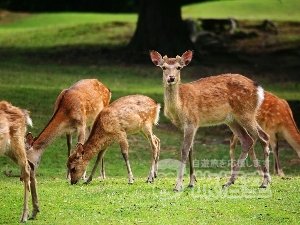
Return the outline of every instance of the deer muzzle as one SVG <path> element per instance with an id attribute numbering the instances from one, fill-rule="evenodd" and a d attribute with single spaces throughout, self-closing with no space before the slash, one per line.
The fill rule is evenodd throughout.
<path id="1" fill-rule="evenodd" d="M 71 185 L 77 184 L 78 180 L 72 180 L 71 178 Z"/>
<path id="2" fill-rule="evenodd" d="M 175 81 L 175 77 L 173 76 L 168 76 L 166 80 L 167 80 L 167 83 L 173 83 Z"/>

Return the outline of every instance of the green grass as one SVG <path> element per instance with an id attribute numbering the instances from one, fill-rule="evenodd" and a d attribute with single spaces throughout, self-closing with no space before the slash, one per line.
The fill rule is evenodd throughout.
<path id="1" fill-rule="evenodd" d="M 262 1 L 252 0 L 221 0 L 215 1 L 192 4 L 182 7 L 182 14 L 184 19 L 189 17 L 196 18 L 225 18 L 232 17 L 236 19 L 247 20 L 260 20 L 269 19 L 277 21 L 300 21 L 300 16 L 298 10 L 300 7 L 300 2 L 296 0 L 266 0 Z"/>
<path id="2" fill-rule="evenodd" d="M 8 31 L 6 30 L 1 32 L 0 44 L 5 52 L 11 53 L 14 52 L 26 52 L 30 51 L 40 55 L 44 52 L 56 52 L 62 48 L 69 49 L 75 46 L 79 49 L 85 46 L 95 46 L 115 47 L 127 44 L 131 37 L 135 27 L 133 23 L 113 22 L 109 23 L 87 23 L 65 26 L 57 26 L 28 30 L 24 28 L 15 30 Z"/>
<path id="3" fill-rule="evenodd" d="M 299 100 L 300 98 L 299 93 L 300 87 L 300 83 L 298 82 L 286 82 L 282 83 L 278 83 L 272 84 L 262 83 L 262 85 L 264 88 L 264 89 L 273 93 L 281 98 L 289 100 Z"/>
<path id="4" fill-rule="evenodd" d="M 100 13 L 102 14 L 96 13 L 75 13 L 69 12 L 67 13 L 36 13 L 29 16 L 25 17 L 21 20 L 11 23 L 2 25 L 1 28 L 7 30 L 7 29 L 11 30 L 16 29 L 16 30 L 23 29 L 29 29 L 27 30 L 56 27 L 71 26 L 83 24 L 100 24 L 112 22 L 137 22 L 137 14 L 112 14 Z"/>
<path id="5" fill-rule="evenodd" d="M 219 185 L 225 179 L 216 177 L 199 178 L 199 189 L 186 189 L 182 192 L 175 193 L 169 188 L 173 183 L 173 179 L 165 178 L 152 184 L 146 184 L 143 179 L 136 179 L 136 183 L 132 185 L 127 185 L 125 180 L 118 178 L 111 178 L 102 182 L 96 181 L 89 185 L 81 185 L 72 186 L 62 179 L 50 180 L 40 180 L 39 184 L 40 206 L 43 211 L 39 214 L 37 220 L 28 222 L 28 224 L 178 224 L 182 223 L 195 224 L 281 224 L 297 224 L 299 220 L 299 202 L 295 198 L 299 199 L 299 177 L 284 181 L 275 178 L 271 187 L 265 190 L 260 190 L 251 186 L 245 187 L 246 184 L 237 184 L 229 190 L 222 190 Z M 3 199 L 0 204 L 2 209 L 2 215 L 10 219 L 1 220 L 3 224 L 15 224 L 19 217 L 15 212 L 21 208 L 20 199 L 22 198 L 21 187 L 18 183 L 10 178 L 3 178 L 5 183 L 14 184 L 11 190 L 5 189 L 7 194 L 2 195 Z M 252 185 L 254 178 L 248 177 L 247 185 Z M 253 193 L 261 191 L 259 195 L 253 197 Z M 11 191 L 15 192 L 13 196 L 9 195 Z"/>
<path id="6" fill-rule="evenodd" d="M 245 176 L 238 179 L 236 184 L 225 190 L 220 190 L 221 186 L 228 178 L 230 168 L 228 163 L 229 157 L 229 150 L 228 141 L 231 135 L 226 127 L 200 129 L 195 139 L 194 156 L 198 180 L 196 187 L 192 189 L 187 188 L 178 193 L 173 193 L 172 189 L 175 183 L 177 173 L 174 169 L 165 169 L 161 166 L 158 179 L 152 184 L 144 184 L 149 171 L 151 154 L 149 145 L 145 139 L 138 135 L 129 136 L 130 151 L 129 156 L 136 183 L 128 185 L 126 168 L 117 143 L 110 147 L 105 156 L 107 180 L 101 181 L 94 179 L 88 187 L 81 182 L 77 185 L 72 186 L 64 179 L 66 174 L 66 145 L 64 136 L 58 139 L 50 145 L 43 155 L 40 166 L 37 172 L 38 188 L 41 213 L 39 213 L 36 221 L 29 221 L 28 224 L 81 224 L 85 223 L 94 224 L 104 223 L 109 224 L 123 223 L 128 224 L 171 224 L 184 222 L 210 224 L 226 224 L 230 222 L 249 224 L 259 224 L 282 223 L 295 224 L 299 219 L 298 209 L 300 205 L 299 198 L 299 164 L 292 164 L 293 160 L 298 158 L 296 152 L 286 145 L 280 146 L 281 152 L 281 162 L 288 179 L 284 180 L 273 177 L 273 183 L 265 190 L 258 189 L 262 177 L 257 176 L 251 162 L 247 161 L 248 167 L 243 167 L 241 171 Z M 78 80 L 86 78 L 97 78 L 112 89 L 113 100 L 124 95 L 137 93 L 149 95 L 162 103 L 162 96 L 161 71 L 153 66 L 136 67 L 132 66 L 100 67 L 45 65 L 34 66 L 21 63 L 6 63 L 0 62 L 1 84 L 0 82 L 1 97 L 20 107 L 29 109 L 35 126 L 29 129 L 35 136 L 40 132 L 47 123 L 52 115 L 54 102 L 61 90 L 70 86 Z M 0 161 L 1 179 L 0 187 L 2 198 L 0 205 L 2 212 L 0 218 L 3 224 L 12 224 L 19 220 L 22 207 L 22 198 L 23 186 L 18 178 L 8 178 L 2 172 L 8 169 L 13 169 L 13 174 L 19 174 L 19 169 L 6 158 L 1 157 Z M 168 124 L 168 120 L 161 115 L 160 125 L 154 128 L 154 132 L 161 140 L 161 151 L 160 160 L 168 159 L 179 160 L 183 134 Z M 256 146 L 258 158 L 262 159 L 261 147 Z M 188 176 L 185 175 L 184 186 L 188 185 Z M 225 167 L 220 167 L 222 161 Z M 271 155 L 271 164 L 273 160 Z"/>
<path id="7" fill-rule="evenodd" d="M 281 143 L 280 159 L 287 179 L 273 178 L 272 184 L 266 189 L 258 189 L 262 178 L 256 175 L 250 161 L 241 170 L 245 176 L 241 176 L 234 185 L 222 191 L 221 186 L 228 179 L 229 141 L 231 134 L 226 127 L 200 129 L 195 139 L 194 156 L 198 181 L 194 189 L 186 188 L 177 194 L 172 191 L 177 173 L 175 169 L 160 169 L 158 179 L 152 184 L 145 183 L 149 171 L 151 154 L 149 145 L 145 139 L 138 135 L 129 136 L 130 151 L 129 158 L 136 181 L 133 185 L 128 185 L 126 168 L 117 143 L 110 147 L 105 156 L 107 180 L 101 181 L 95 178 L 89 186 L 82 183 L 72 186 L 65 179 L 67 154 L 65 137 L 59 138 L 50 145 L 43 155 L 37 174 L 40 211 L 36 221 L 28 221 L 28 224 L 164 224 L 226 224 L 230 223 L 253 224 L 297 224 L 300 218 L 299 211 L 299 163 L 295 162 L 298 158 L 296 152 L 286 145 Z M 163 104 L 163 94 L 161 70 L 153 66 L 149 58 L 149 65 L 125 65 L 117 62 L 113 65 L 83 64 L 62 64 L 58 61 L 44 57 L 55 53 L 59 54 L 62 48 L 83 48 L 88 45 L 115 47 L 124 45 L 129 39 L 135 27 L 136 15 L 120 15 L 61 13 L 29 15 L 23 19 L 10 24 L 0 26 L 0 46 L 1 50 L 0 71 L 0 97 L 15 105 L 31 111 L 34 127 L 29 129 L 34 136 L 38 135 L 51 118 L 55 100 L 62 89 L 69 87 L 79 80 L 87 78 L 97 78 L 112 90 L 112 101 L 127 94 L 145 94 Z M 12 168 L 14 174 L 19 174 L 19 169 L 9 159 L 2 157 L 0 163 L 1 224 L 16 224 L 21 214 L 23 193 L 23 186 L 19 179 L 6 177 L 2 172 Z M 154 128 L 154 132 L 161 140 L 161 160 L 168 159 L 179 160 L 183 134 L 171 125 L 161 112 L 160 125 Z M 299 83 L 268 80 L 262 77 L 257 77 L 257 81 L 263 84 L 265 89 L 275 93 L 280 97 L 292 100 L 300 100 Z M 191 65 L 182 71 L 183 82 L 194 80 L 203 72 L 199 67 Z M 261 147 L 257 146 L 257 157 L 262 160 Z M 184 186 L 188 185 L 188 176 L 185 175 Z M 219 166 L 220 162 L 225 163 L 223 168 Z M 221 68 L 213 68 L 219 72 Z M 273 164 L 273 156 L 269 164 Z"/>

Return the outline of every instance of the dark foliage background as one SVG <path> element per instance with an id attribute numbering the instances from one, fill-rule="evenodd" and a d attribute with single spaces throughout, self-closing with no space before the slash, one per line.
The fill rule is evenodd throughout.
<path id="1" fill-rule="evenodd" d="M 16 11 L 39 12 L 51 12 L 64 11 L 87 12 L 116 12 L 114 13 L 121 12 L 138 12 L 139 1 L 143 0 L 108 0 L 110 1 L 102 0 L 49 0 L 0 0 L 0 8 Z M 207 0 L 180 0 L 182 6 L 191 3 L 209 1 Z M 162 5 L 163 3 L 164 0 L 162 0 Z"/>

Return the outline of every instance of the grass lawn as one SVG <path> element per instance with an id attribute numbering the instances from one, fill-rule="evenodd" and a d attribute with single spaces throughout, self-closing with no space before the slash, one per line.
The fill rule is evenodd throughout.
<path id="1" fill-rule="evenodd" d="M 177 193 L 173 193 L 183 135 L 161 113 L 160 123 L 153 131 L 161 140 L 161 149 L 158 178 L 151 184 L 145 184 L 150 166 L 151 150 L 146 140 L 139 135 L 129 136 L 130 151 L 129 157 L 135 180 L 133 185 L 128 185 L 126 167 L 117 144 L 111 146 L 105 156 L 107 180 L 95 179 L 87 186 L 83 182 L 73 186 L 65 179 L 66 171 L 67 150 L 65 137 L 59 138 L 50 145 L 43 155 L 37 174 L 40 211 L 35 221 L 28 221 L 28 224 L 183 224 L 298 224 L 300 220 L 299 167 L 299 159 L 295 151 L 284 142 L 280 142 L 280 160 L 287 179 L 272 176 L 272 184 L 265 189 L 258 188 L 262 180 L 256 173 L 251 161 L 247 160 L 236 183 L 226 190 L 220 186 L 227 181 L 229 174 L 229 140 L 232 133 L 224 126 L 199 129 L 195 139 L 194 156 L 198 181 L 193 189 L 187 188 L 189 178 L 185 173 L 184 190 Z M 88 46 L 96 51 L 104 47 L 113 48 L 125 45 L 130 39 L 135 28 L 136 15 L 129 15 L 62 13 L 44 14 L 14 14 L 10 21 L 0 20 L 0 98 L 10 102 L 14 105 L 30 110 L 35 127 L 27 129 L 37 136 L 50 119 L 53 112 L 54 103 L 61 90 L 69 87 L 79 80 L 87 78 L 97 78 L 112 90 L 112 101 L 122 96 L 132 94 L 145 94 L 163 104 L 163 93 L 161 70 L 153 66 L 149 57 L 149 65 L 127 65 L 117 61 L 112 64 L 102 64 L 88 54 L 92 63 L 76 63 L 66 60 L 62 62 L 54 57 L 67 52 L 66 59 L 72 54 L 84 53 Z M 0 164 L 1 224 L 16 224 L 20 217 L 22 207 L 23 185 L 17 177 L 6 177 L 3 172 L 12 168 L 12 174 L 18 174 L 19 170 L 8 158 L 0 157 Z M 267 90 L 289 100 L 300 100 L 299 82 L 272 79 L 272 72 L 266 77 L 258 75 L 253 71 L 248 71 L 247 76 L 255 78 Z M 235 13 L 245 10 L 243 20 L 251 17 L 245 4 L 251 1 L 217 1 L 215 2 L 186 6 L 182 7 L 183 17 L 194 15 L 201 7 L 213 17 L 221 11 L 215 11 L 206 5 L 222 4 L 219 10 L 226 9 L 228 3 L 232 3 L 231 7 L 241 6 Z M 190 65 L 182 71 L 183 82 L 194 80 L 205 76 L 227 72 L 229 68 L 220 67 L 210 68 L 200 65 Z M 277 5 L 279 1 L 261 1 L 261 5 Z M 258 159 L 262 159 L 261 146 L 256 146 Z M 278 20 L 288 20 L 281 14 L 273 13 L 269 15 L 278 15 Z M 258 11 L 264 17 L 268 11 Z M 271 169 L 273 164 L 273 155 L 270 159 Z M 291 1 L 287 0 L 281 4 L 290 4 Z M 296 10 L 296 6 L 289 9 Z M 297 21 L 296 15 L 292 19 Z"/>
<path id="2" fill-rule="evenodd" d="M 193 18 L 227 18 L 232 17 L 236 19 L 247 20 L 261 20 L 268 19 L 278 21 L 300 21 L 300 15 L 297 9 L 300 7 L 300 2 L 296 0 L 266 0 L 262 1 L 250 0 L 217 0 L 215 1 L 211 1 L 205 2 L 200 4 L 198 3 L 187 5 L 182 8 L 182 13 L 184 18 L 192 17 Z"/>
<path id="3" fill-rule="evenodd" d="M 104 223 L 111 224 L 123 223 L 128 224 L 171 224 L 184 222 L 206 224 L 226 224 L 230 222 L 249 224 L 259 224 L 282 223 L 296 224 L 300 218 L 297 210 L 300 206 L 299 197 L 299 163 L 296 152 L 284 143 L 280 145 L 280 153 L 282 165 L 288 179 L 273 178 L 272 184 L 266 189 L 259 189 L 262 178 L 255 174 L 251 161 L 247 161 L 247 166 L 243 167 L 241 171 L 242 176 L 237 180 L 236 184 L 225 190 L 221 190 L 221 185 L 228 179 L 230 167 L 228 163 L 229 157 L 229 147 L 228 142 L 231 134 L 226 127 L 200 129 L 195 140 L 194 155 L 198 180 L 195 189 L 186 188 L 181 192 L 175 194 L 172 190 L 175 183 L 182 140 L 182 133 L 172 126 L 161 113 L 160 125 L 154 128 L 154 132 L 161 140 L 161 148 L 159 178 L 152 184 L 145 183 L 149 171 L 151 154 L 150 146 L 143 137 L 137 135 L 129 136 L 130 151 L 129 156 L 135 179 L 134 185 L 128 185 L 127 174 L 125 164 L 120 153 L 118 145 L 114 144 L 105 155 L 107 180 L 94 179 L 89 186 L 82 183 L 71 186 L 69 182 L 65 180 L 66 170 L 66 142 L 64 136 L 58 139 L 50 145 L 43 155 L 40 166 L 37 172 L 38 188 L 41 212 L 38 216 L 36 221 L 29 221 L 28 224 L 65 224 L 72 223 L 81 224 L 85 223 L 94 224 Z M 97 78 L 112 89 L 113 99 L 129 94 L 138 93 L 150 96 L 162 103 L 161 71 L 151 67 L 142 70 L 138 67 L 113 67 L 58 66 L 42 65 L 36 66 L 20 64 L 13 65 L 0 63 L 2 81 L 0 85 L 2 98 L 7 100 L 20 107 L 29 109 L 35 126 L 29 129 L 36 137 L 47 123 L 52 115 L 54 102 L 61 90 L 70 86 L 78 80 L 86 78 Z M 6 177 L 3 172 L 9 169 L 13 170 L 12 174 L 19 174 L 19 169 L 6 158 L 1 157 L 0 161 L 1 179 L 0 188 L 2 199 L 0 204 L 2 211 L 0 220 L 5 224 L 12 224 L 18 221 L 21 211 L 23 186 L 19 179 L 14 177 Z M 261 148 L 257 146 L 258 159 L 262 159 Z M 187 186 L 189 178 L 187 174 L 183 185 Z M 169 163 L 163 160 L 171 160 L 172 167 L 168 169 Z"/>

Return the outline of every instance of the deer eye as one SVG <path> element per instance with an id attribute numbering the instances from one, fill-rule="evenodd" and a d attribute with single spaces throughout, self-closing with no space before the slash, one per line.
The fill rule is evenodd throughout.
<path id="1" fill-rule="evenodd" d="M 76 169 L 74 166 L 71 170 L 72 174 L 73 173 L 77 170 Z"/>
<path id="2" fill-rule="evenodd" d="M 163 65 L 162 70 L 166 70 L 166 67 L 164 66 Z"/>
<path id="3" fill-rule="evenodd" d="M 181 70 L 182 67 L 179 66 L 175 68 L 178 70 Z"/>

